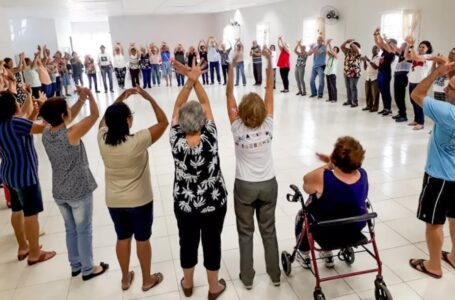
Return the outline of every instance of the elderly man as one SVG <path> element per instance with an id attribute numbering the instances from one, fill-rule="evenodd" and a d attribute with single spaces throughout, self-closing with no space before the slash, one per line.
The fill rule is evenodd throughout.
<path id="1" fill-rule="evenodd" d="M 324 73 L 326 62 L 326 48 L 323 37 L 319 36 L 317 40 L 317 43 L 311 46 L 311 50 L 309 51 L 309 55 L 313 55 L 314 60 L 313 63 L 312 73 L 310 81 L 311 93 L 310 97 L 312 98 L 317 96 L 319 99 L 323 97 L 324 87 Z M 315 82 L 317 77 L 319 77 L 319 87 L 317 90 Z"/>
<path id="2" fill-rule="evenodd" d="M 417 86 L 411 95 L 412 100 L 418 105 L 423 108 L 424 114 L 433 120 L 435 124 L 430 139 L 428 147 L 428 153 L 422 190 L 419 202 L 417 217 L 426 223 L 426 239 L 429 252 L 429 260 L 419 259 L 412 259 L 408 262 L 413 268 L 434 278 L 442 278 L 441 257 L 451 268 L 455 268 L 455 212 L 455 158 L 455 62 L 447 63 L 439 57 L 431 59 L 440 65 L 432 73 Z M 447 102 L 438 101 L 427 95 L 435 80 L 442 76 L 449 76 L 449 83 L 445 90 Z M 441 251 L 444 239 L 443 230 L 443 225 L 448 217 L 452 242 L 452 252 Z"/>
<path id="3" fill-rule="evenodd" d="M 258 44 L 256 40 L 253 40 L 252 45 L 250 52 L 250 56 L 252 57 L 253 71 L 253 73 L 255 81 L 255 86 L 260 86 L 262 83 L 262 53 L 261 48 Z"/>

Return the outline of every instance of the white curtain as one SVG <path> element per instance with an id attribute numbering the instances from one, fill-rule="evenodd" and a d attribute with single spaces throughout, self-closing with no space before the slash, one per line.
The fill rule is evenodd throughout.
<path id="1" fill-rule="evenodd" d="M 325 40 L 325 19 L 322 17 L 318 17 L 316 20 L 316 37 L 322 36 Z"/>
<path id="2" fill-rule="evenodd" d="M 416 10 L 407 10 L 403 11 L 403 36 L 404 38 L 411 35 L 414 39 L 418 40 L 420 37 L 420 30 L 421 16 L 420 11 Z"/>

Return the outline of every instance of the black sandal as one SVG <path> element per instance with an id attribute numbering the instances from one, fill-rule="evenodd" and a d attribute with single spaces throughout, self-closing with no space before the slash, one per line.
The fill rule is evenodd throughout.
<path id="1" fill-rule="evenodd" d="M 103 270 L 97 273 L 92 273 L 87 275 L 83 275 L 82 278 L 83 281 L 87 281 L 93 278 L 103 274 L 104 273 L 108 270 L 109 266 L 110 265 L 103 262 L 102 263 L 101 261 L 100 266 L 102 269 Z"/>

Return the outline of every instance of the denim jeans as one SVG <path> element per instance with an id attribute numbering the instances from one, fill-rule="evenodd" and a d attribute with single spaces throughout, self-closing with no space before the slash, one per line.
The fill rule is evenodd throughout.
<path id="1" fill-rule="evenodd" d="M 359 80 L 359 78 L 351 77 L 347 77 L 345 74 L 345 81 L 347 92 L 347 102 L 350 104 L 358 104 L 358 93 L 357 84 Z"/>
<path id="2" fill-rule="evenodd" d="M 92 73 L 94 74 L 87 74 L 88 79 L 89 83 L 89 89 L 92 89 L 92 82 L 94 83 L 95 91 L 98 91 L 97 82 L 97 78 L 96 73 Z"/>
<path id="3" fill-rule="evenodd" d="M 305 69 L 305 65 L 301 66 L 296 66 L 295 71 L 295 76 L 297 83 L 298 88 L 300 93 L 305 94 L 306 94 L 306 86 L 304 81 Z"/>
<path id="4" fill-rule="evenodd" d="M 101 66 L 101 72 L 104 88 L 106 92 L 107 90 L 106 75 L 108 76 L 109 84 L 109 90 L 112 91 L 113 89 L 112 71 L 111 67 L 109 66 Z"/>
<path id="5" fill-rule="evenodd" d="M 184 77 L 185 79 L 184 75 L 177 72 L 175 72 L 176 77 L 178 85 L 179 86 L 183 86 L 184 84 Z"/>
<path id="6" fill-rule="evenodd" d="M 324 88 L 324 72 L 325 66 L 321 66 L 317 67 L 313 67 L 310 82 L 311 92 L 311 96 L 317 96 L 321 97 L 323 96 Z M 315 82 L 317 77 L 319 77 L 319 87 L 320 88 L 316 89 L 316 84 Z"/>
<path id="7" fill-rule="evenodd" d="M 92 273 L 93 269 L 92 229 L 93 201 L 93 196 L 90 192 L 84 199 L 79 200 L 69 199 L 65 200 L 59 199 L 55 199 L 64 220 L 66 232 L 66 241 L 68 253 L 68 258 L 73 272 L 81 270 L 83 275 L 88 275 Z"/>
<path id="8" fill-rule="evenodd" d="M 152 78 L 153 85 L 160 85 L 160 65 L 158 64 L 153 64 L 151 65 L 152 75 L 151 74 Z"/>
<path id="9" fill-rule="evenodd" d="M 239 83 L 240 78 L 239 76 L 241 73 L 242 79 L 243 86 L 244 85 L 246 85 L 246 80 L 244 68 L 244 62 L 242 61 L 243 62 L 239 62 L 236 67 L 236 83 L 234 84 L 238 85 Z"/>
<path id="10" fill-rule="evenodd" d="M 143 79 L 143 88 L 151 88 L 151 68 L 146 68 L 148 69 L 142 69 Z"/>
<path id="11" fill-rule="evenodd" d="M 390 88 L 391 80 L 391 75 L 383 72 L 379 72 L 378 75 L 377 82 L 382 98 L 383 104 L 383 108 L 389 110 L 391 110 L 392 97 Z"/>

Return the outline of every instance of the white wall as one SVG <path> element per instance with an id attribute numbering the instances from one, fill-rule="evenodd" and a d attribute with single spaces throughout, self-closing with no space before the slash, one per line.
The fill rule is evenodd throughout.
<path id="1" fill-rule="evenodd" d="M 29 56 L 33 56 L 33 54 L 36 50 L 38 44 L 42 45 L 46 44 L 51 51 L 58 49 L 57 34 L 56 35 L 55 23 L 53 19 L 46 19 L 30 17 L 25 18 L 10 18 L 11 31 L 12 37 L 13 50 L 15 54 L 22 52 Z"/>
<path id="2" fill-rule="evenodd" d="M 321 8 L 326 5 L 331 5 L 337 7 L 342 15 L 350 8 L 339 5 L 340 1 L 334 0 L 322 0 L 318 1 L 300 0 L 290 0 L 285 2 L 250 8 L 240 9 L 240 17 L 238 21 L 241 25 L 241 38 L 247 51 L 251 46 L 251 42 L 256 39 L 256 24 L 269 23 L 270 33 L 270 43 L 276 45 L 278 36 L 282 35 L 285 41 L 290 44 L 292 50 L 298 41 L 303 37 L 303 23 L 304 19 L 319 17 Z M 334 39 L 334 45 L 341 43 L 345 35 L 345 20 L 341 19 L 336 25 L 326 25 L 326 37 L 330 37 Z M 217 14 L 217 26 L 218 36 L 222 37 L 224 28 L 237 13 L 234 11 Z M 311 69 L 314 58 L 309 58 L 307 64 L 306 72 L 307 92 L 309 91 L 309 79 L 311 75 Z M 292 53 L 291 58 L 291 63 L 290 84 L 295 84 L 293 67 L 295 63 L 296 56 Z M 248 73 L 252 74 L 251 65 L 247 63 L 248 67 Z M 282 82 L 277 73 L 277 82 Z M 339 77 L 339 85 L 342 81 L 340 75 Z M 245 58 L 249 59 L 246 54 Z"/>
<path id="3" fill-rule="evenodd" d="M 69 51 L 71 47 L 70 39 L 72 32 L 71 23 L 68 19 L 58 18 L 60 19 L 55 19 L 56 39 L 57 37 L 58 49 L 70 52 Z"/>
<path id="4" fill-rule="evenodd" d="M 8 20 L 4 9 L 0 7 L 0 59 L 3 59 L 5 57 L 13 57 L 14 51 L 13 52 L 13 47 L 11 42 L 11 38 Z"/>
<path id="5" fill-rule="evenodd" d="M 109 20 L 112 42 L 121 42 L 126 48 L 130 42 L 135 42 L 139 45 L 147 45 L 152 42 L 158 45 L 162 41 L 166 41 L 172 50 L 177 43 L 182 43 L 185 47 L 192 46 L 197 46 L 199 40 L 202 38 L 206 39 L 209 35 L 216 35 L 217 31 L 216 26 L 216 16 L 213 14 L 197 15 L 168 15 L 130 16 L 110 17 Z"/>

